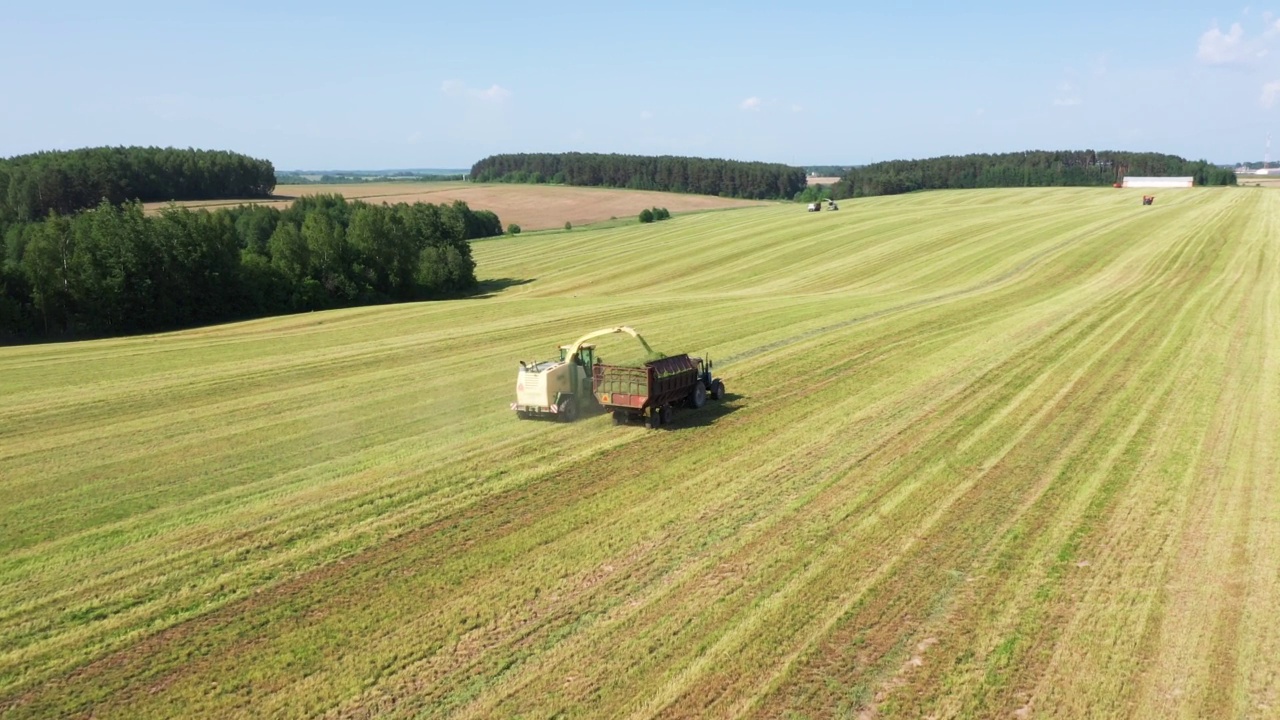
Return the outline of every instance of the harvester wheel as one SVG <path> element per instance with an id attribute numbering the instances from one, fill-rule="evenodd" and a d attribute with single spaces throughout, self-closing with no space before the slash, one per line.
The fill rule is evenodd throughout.
<path id="1" fill-rule="evenodd" d="M 658 429 L 661 424 L 661 410 L 658 408 L 651 408 L 647 420 L 647 424 L 650 429 Z"/>
<path id="2" fill-rule="evenodd" d="M 698 381 L 691 397 L 692 403 L 694 408 L 701 408 L 706 404 L 707 390 L 702 381 Z"/>
<path id="3" fill-rule="evenodd" d="M 576 399 L 570 398 L 563 406 L 559 414 L 560 418 L 563 422 L 570 423 L 574 422 L 577 418 L 577 408 Z"/>
<path id="4" fill-rule="evenodd" d="M 711 391 L 711 396 L 714 400 L 719 401 L 723 400 L 725 393 L 724 383 L 718 379 L 713 381 Z"/>

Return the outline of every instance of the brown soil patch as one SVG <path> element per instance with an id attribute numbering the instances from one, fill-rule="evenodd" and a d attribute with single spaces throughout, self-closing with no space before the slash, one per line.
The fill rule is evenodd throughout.
<path id="1" fill-rule="evenodd" d="M 619 189 L 538 185 L 448 183 L 371 183 L 348 185 L 286 185 L 277 187 L 275 198 L 270 200 L 230 200 L 182 202 L 177 204 L 194 208 L 213 208 L 250 203 L 271 205 L 283 209 L 299 196 L 332 193 L 373 203 L 429 202 L 438 204 L 462 200 L 475 210 L 490 210 L 497 214 L 505 227 L 515 222 L 524 230 L 561 228 L 566 221 L 578 226 L 616 218 L 636 217 L 645 207 L 663 207 L 674 213 L 762 205 L 768 202 L 699 195 Z M 148 203 L 145 207 L 150 214 L 168 203 Z"/>

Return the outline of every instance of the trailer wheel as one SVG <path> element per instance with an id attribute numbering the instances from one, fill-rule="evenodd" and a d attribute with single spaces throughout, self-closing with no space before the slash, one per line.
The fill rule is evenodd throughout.
<path id="1" fill-rule="evenodd" d="M 702 381 L 698 381 L 692 394 L 691 399 L 694 408 L 701 408 L 706 404 L 707 390 Z"/>
<path id="2" fill-rule="evenodd" d="M 650 429 L 658 429 L 661 424 L 661 410 L 658 408 L 651 408 L 647 420 L 647 424 Z"/>
<path id="3" fill-rule="evenodd" d="M 622 425 L 626 423 L 627 419 L 624 413 L 614 410 L 611 415 L 613 424 L 616 425 Z"/>
<path id="4" fill-rule="evenodd" d="M 529 419 L 530 415 L 527 411 L 520 410 L 516 412 L 516 414 L 518 419 L 523 420 Z"/>
<path id="5" fill-rule="evenodd" d="M 723 400 L 725 393 L 724 383 L 718 379 L 713 381 L 711 391 L 711 396 L 714 400 L 719 401 Z"/>
<path id="6" fill-rule="evenodd" d="M 670 405 L 666 405 L 661 408 L 660 413 L 660 419 L 662 424 L 670 424 L 672 419 L 673 411 Z"/>

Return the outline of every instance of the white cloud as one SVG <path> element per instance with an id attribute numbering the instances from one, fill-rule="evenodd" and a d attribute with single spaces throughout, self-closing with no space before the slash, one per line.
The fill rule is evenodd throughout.
<path id="1" fill-rule="evenodd" d="M 1252 39 L 1246 37 L 1244 30 L 1240 23 L 1233 23 L 1225 34 L 1217 25 L 1202 34 L 1199 41 L 1196 58 L 1201 62 L 1208 65 L 1248 65 L 1267 55 L 1269 51 L 1264 45 L 1280 31 L 1275 23 L 1268 21 L 1268 27 L 1261 37 Z"/>
<path id="2" fill-rule="evenodd" d="M 1273 108 L 1280 100 L 1280 81 L 1272 81 L 1263 85 L 1259 103 L 1263 108 Z"/>
<path id="3" fill-rule="evenodd" d="M 1080 105 L 1082 102 L 1078 88 L 1071 82 L 1065 81 L 1059 84 L 1053 103 L 1056 106 L 1066 107 Z"/>
<path id="4" fill-rule="evenodd" d="M 759 97 L 753 96 L 745 99 L 739 105 L 740 109 L 747 111 L 758 111 L 763 103 Z"/>
<path id="5" fill-rule="evenodd" d="M 651 119 L 654 117 L 654 113 L 648 110 L 645 110 L 640 113 L 640 119 L 646 121 Z"/>
<path id="6" fill-rule="evenodd" d="M 798 104 L 792 104 L 790 109 L 794 113 L 799 113 L 803 111 L 803 107 Z"/>
<path id="7" fill-rule="evenodd" d="M 1095 77 L 1106 77 L 1109 71 L 1107 54 L 1103 53 L 1095 58 L 1091 65 L 1092 72 Z"/>
<path id="8" fill-rule="evenodd" d="M 487 89 L 483 90 L 473 90 L 469 91 L 472 96 L 488 101 L 500 103 L 508 99 L 512 95 L 511 91 L 496 84 L 494 84 Z"/>
<path id="9" fill-rule="evenodd" d="M 452 96 L 461 96 L 496 104 L 502 104 L 512 96 L 511 91 L 496 84 L 492 85 L 488 88 L 473 88 L 468 86 L 460 80 L 445 80 L 441 86 L 441 93 Z"/>

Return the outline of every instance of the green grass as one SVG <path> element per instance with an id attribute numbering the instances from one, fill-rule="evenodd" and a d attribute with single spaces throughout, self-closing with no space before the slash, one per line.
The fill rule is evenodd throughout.
<path id="1" fill-rule="evenodd" d="M 1280 193 L 1234 188 L 1162 192 L 1156 206 L 1141 207 L 1138 192 L 1092 189 L 956 191 L 846 202 L 836 214 L 787 205 L 678 216 L 667 222 L 499 238 L 474 245 L 485 298 L 317 313 L 149 337 L 0 349 L 0 715 L 7 717 L 375 716 L 412 717 L 893 716 L 1228 717 L 1275 714 L 1280 702 L 1280 350 Z M 547 357 L 588 330 L 632 324 L 658 351 L 712 356 L 731 396 L 660 431 L 614 426 L 601 415 L 570 425 L 517 421 L 510 410 L 517 360 Z M 597 340 L 605 361 L 636 355 L 639 346 L 621 334 Z"/>

